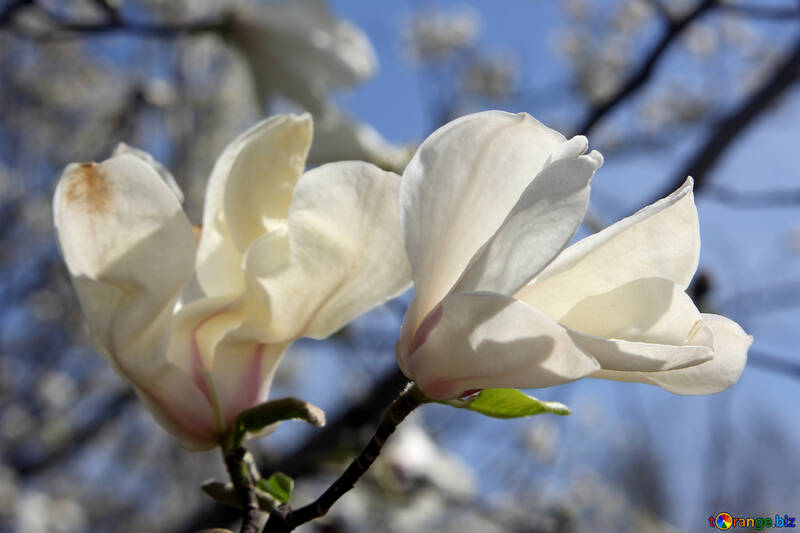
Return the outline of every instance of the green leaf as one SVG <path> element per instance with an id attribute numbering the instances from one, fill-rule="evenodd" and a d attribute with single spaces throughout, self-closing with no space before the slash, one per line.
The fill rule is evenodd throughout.
<path id="1" fill-rule="evenodd" d="M 235 424 L 236 429 L 233 443 L 231 443 L 234 447 L 240 444 L 246 432 L 256 433 L 262 430 L 267 426 L 283 420 L 299 419 L 318 427 L 325 425 L 325 416 L 323 411 L 318 407 L 298 399 L 289 397 L 269 401 L 243 411 L 237 416 Z"/>
<path id="2" fill-rule="evenodd" d="M 282 503 L 288 503 L 293 489 L 294 482 L 292 478 L 280 472 L 276 472 L 269 477 L 268 479 L 262 478 L 258 480 L 257 485 L 258 489 L 271 495 Z"/>
<path id="3" fill-rule="evenodd" d="M 558 402 L 546 402 L 527 395 L 516 389 L 495 388 L 497 389 L 483 389 L 471 400 L 466 400 L 465 405 L 456 405 L 494 418 L 514 418 L 530 416 L 546 413 L 551 413 L 559 415 L 568 415 L 572 411 L 565 405 Z"/>

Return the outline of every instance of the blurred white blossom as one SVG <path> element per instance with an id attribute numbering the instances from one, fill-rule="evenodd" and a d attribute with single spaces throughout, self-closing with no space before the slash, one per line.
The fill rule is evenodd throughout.
<path id="1" fill-rule="evenodd" d="M 480 16 L 473 10 L 467 7 L 462 6 L 448 11 L 440 10 L 424 10 L 414 15 L 403 30 L 407 46 L 413 59 L 425 63 L 440 60 L 454 53 L 468 48 L 474 44 L 481 32 Z"/>

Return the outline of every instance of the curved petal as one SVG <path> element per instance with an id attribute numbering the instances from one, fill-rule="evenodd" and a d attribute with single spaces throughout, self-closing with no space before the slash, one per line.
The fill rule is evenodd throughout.
<path id="1" fill-rule="evenodd" d="M 165 363 L 140 376 L 141 386 L 135 387 L 136 392 L 147 408 L 153 415 L 157 422 L 180 441 L 181 445 L 188 449 L 197 451 L 211 449 L 219 445 L 219 431 L 215 424 L 214 413 L 201 392 L 187 374 L 171 363 Z"/>
<path id="2" fill-rule="evenodd" d="M 121 367 L 143 366 L 155 359 L 162 359 L 172 309 L 182 289 L 192 276 L 195 244 L 191 227 L 177 200 L 168 187 L 152 168 L 140 159 L 130 155 L 122 155 L 102 162 L 68 166 L 61 177 L 54 196 L 54 217 L 60 245 L 84 311 L 96 337 L 114 358 L 126 358 L 118 362 Z"/>
<path id="3" fill-rule="evenodd" d="M 607 292 L 586 297 L 573 306 L 559 321 L 563 325 L 579 332 L 595 336 L 638 342 L 678 345 L 684 344 L 700 318 L 700 314 L 690 297 L 671 280 L 660 278 L 643 278 L 629 282 Z"/>
<path id="4" fill-rule="evenodd" d="M 702 314 L 699 326 L 703 331 L 691 342 L 700 342 L 713 349 L 713 358 L 703 363 L 685 368 L 653 372 L 627 372 L 602 369 L 594 373 L 591 377 L 621 381 L 646 383 L 659 386 L 675 394 L 686 395 L 712 394 L 723 391 L 737 382 L 745 366 L 748 348 L 752 342 L 752 337 L 746 334 L 738 324 L 722 316 L 710 314 Z"/>
<path id="5" fill-rule="evenodd" d="M 460 277 L 477 251 L 494 235 L 531 181 L 550 161 L 561 158 L 565 151 L 574 156 L 585 151 L 586 138 L 578 138 L 568 143 L 561 134 L 546 127 L 527 114 L 514 115 L 498 111 L 488 111 L 459 118 L 438 129 L 423 142 L 404 172 L 400 190 L 401 213 L 405 242 L 415 286 L 415 297 L 407 313 L 402 343 L 406 344 L 421 321 L 448 293 Z"/>
<path id="6" fill-rule="evenodd" d="M 475 257 L 453 292 L 488 291 L 511 295 L 522 287 L 545 267 L 570 241 L 579 227 L 588 206 L 590 188 L 589 183 L 594 173 L 602 164 L 602 155 L 595 151 L 588 155 L 558 160 L 544 168 L 527 187 L 497 232 Z"/>
<path id="7" fill-rule="evenodd" d="M 151 167 L 163 179 L 180 203 L 183 203 L 185 198 L 181 189 L 170 170 L 153 158 L 150 154 L 145 151 L 126 144 L 122 142 L 117 145 L 112 154 L 112 158 L 118 156 L 125 154 L 129 154 L 140 159 Z"/>
<path id="8" fill-rule="evenodd" d="M 226 336 L 218 346 L 211 372 L 212 378 L 219 396 L 222 415 L 227 427 L 232 428 L 236 417 L 241 411 L 259 404 L 267 400 L 273 377 L 279 361 L 290 343 L 286 342 L 274 344 L 254 342 L 248 335 L 248 330 L 243 328 Z"/>
<path id="9" fill-rule="evenodd" d="M 289 217 L 288 231 L 276 231 L 264 236 L 251 247 L 246 257 L 245 268 L 255 290 L 264 295 L 262 306 L 270 309 L 269 330 L 261 342 L 281 342 L 304 336 L 319 338 L 326 337 L 360 314 L 405 290 L 410 284 L 409 266 L 403 249 L 397 200 L 400 176 L 363 162 L 340 162 L 321 166 L 306 173 L 297 185 Z"/>
<path id="10" fill-rule="evenodd" d="M 456 293 L 443 300 L 440 322 L 434 325 L 421 344 L 401 365 L 428 396 L 438 399 L 449 399 L 458 397 L 468 390 L 493 387 L 533 388 L 553 386 L 583 377 L 599 369 L 599 364 L 576 347 L 565 329 L 527 304 L 507 296 L 491 293 Z"/>
<path id="11" fill-rule="evenodd" d="M 203 228 L 198 252 L 197 269 L 198 281 L 208 296 L 237 294 L 244 290 L 244 279 L 241 267 L 244 252 L 250 244 L 264 233 L 285 224 L 294 187 L 303 171 L 312 136 L 312 123 L 309 114 L 298 115 L 277 115 L 255 125 L 231 142 L 216 162 L 207 187 L 203 217 Z"/>
<path id="12" fill-rule="evenodd" d="M 566 249 L 530 283 L 519 291 L 517 296 L 557 320 L 579 301 L 587 296 L 604 293 L 630 281 L 640 278 L 657 277 L 673 280 L 682 290 L 687 287 L 697 267 L 700 243 L 698 220 L 692 193 L 692 181 L 690 177 L 683 187 L 671 195 L 651 205 Z"/>
<path id="13" fill-rule="evenodd" d="M 587 354 L 595 358 L 604 370 L 639 372 L 650 372 L 684 368 L 699 364 L 709 360 L 713 357 L 713 351 L 707 346 L 693 345 L 689 344 L 681 345 L 659 344 L 598 337 L 574 331 L 568 330 L 573 342 Z"/>
<path id="14" fill-rule="evenodd" d="M 174 194 L 145 159 L 129 154 L 123 154 L 98 164 L 70 165 L 64 172 L 54 195 L 54 217 L 60 245 L 80 301 L 100 350 L 111 362 L 117 372 L 132 383 L 157 420 L 186 446 L 195 449 L 216 446 L 212 413 L 201 392 L 184 372 L 167 360 L 165 356 L 172 312 L 181 290 L 192 275 L 195 249 L 193 232 Z"/>

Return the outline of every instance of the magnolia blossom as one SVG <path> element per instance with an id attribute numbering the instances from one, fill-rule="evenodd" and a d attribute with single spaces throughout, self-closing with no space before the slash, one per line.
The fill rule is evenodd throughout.
<path id="1" fill-rule="evenodd" d="M 397 200 L 399 176 L 366 163 L 346 162 L 323 165 L 303 174 L 312 136 L 312 121 L 307 115 L 280 115 L 261 122 L 234 140 L 219 157 L 208 184 L 199 243 L 172 187 L 162 176 L 165 171 L 143 152 L 126 149 L 102 163 L 71 164 L 65 169 L 55 193 L 54 212 L 59 241 L 82 307 L 100 350 L 132 385 L 158 421 L 190 449 L 214 447 L 231 427 L 239 411 L 265 401 L 278 360 L 292 341 L 300 337 L 324 338 L 367 309 L 408 288 L 409 269 L 403 249 Z"/>
<path id="2" fill-rule="evenodd" d="M 330 13 L 324 0 L 283 0 L 266 4 L 242 2 L 232 12 L 231 40 L 244 56 L 251 68 L 258 96 L 265 99 L 275 92 L 296 102 L 315 114 L 322 111 L 330 89 L 351 86 L 370 77 L 377 68 L 377 58 L 367 36 L 358 28 L 346 21 L 336 18 Z"/>
<path id="3" fill-rule="evenodd" d="M 675 193 L 567 248 L 587 209 L 590 179 L 603 162 L 596 150 L 586 154 L 587 140 L 580 135 L 569 140 L 525 114 L 513 115 L 493 110 L 460 118 L 437 130 L 422 144 L 403 174 L 400 191 L 402 225 L 416 293 L 405 317 L 397 352 L 398 365 L 431 397 L 441 399 L 457 398 L 472 390 L 493 387 L 535 388 L 557 385 L 586 376 L 654 384 L 678 394 L 705 394 L 721 391 L 735 383 L 742 372 L 751 338 L 734 322 L 722 316 L 700 313 L 685 292 L 698 264 L 700 239 L 691 178 Z"/>

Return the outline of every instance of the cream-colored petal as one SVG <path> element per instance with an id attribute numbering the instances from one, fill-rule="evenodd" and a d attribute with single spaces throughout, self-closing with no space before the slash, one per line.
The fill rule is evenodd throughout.
<path id="1" fill-rule="evenodd" d="M 586 150 L 586 139 L 578 138 L 568 143 L 561 134 L 546 127 L 527 114 L 514 115 L 498 111 L 488 111 L 462 117 L 447 124 L 429 136 L 421 145 L 404 172 L 400 190 L 400 201 L 405 241 L 415 287 L 415 297 L 407 313 L 401 343 L 402 350 L 423 318 L 446 296 L 465 270 L 473 256 L 494 235 L 531 181 L 550 161 L 560 159 L 566 150 L 573 156 Z"/>
<path id="2" fill-rule="evenodd" d="M 559 321 L 563 325 L 583 333 L 595 336 L 647 343 L 680 345 L 684 343 L 700 318 L 700 314 L 690 297 L 672 281 L 664 278 L 642 278 L 624 284 L 608 292 L 586 297 L 573 306 Z"/>
<path id="3" fill-rule="evenodd" d="M 401 364 L 427 395 L 437 399 L 449 399 L 458 397 L 470 390 L 493 387 L 533 388 L 554 386 L 583 377 L 599 369 L 599 364 L 576 347 L 567 331 L 558 324 L 525 303 L 507 296 L 485 293 L 459 293 L 448 296 L 441 304 L 441 308 L 430 315 L 434 320 L 423 325 L 412 343 L 413 353 Z"/>
<path id="4" fill-rule="evenodd" d="M 590 154 L 557 160 L 544 168 L 528 186 L 497 232 L 475 257 L 461 279 L 454 288 L 454 292 L 487 291 L 511 295 L 523 286 L 544 268 L 570 241 L 579 227 L 588 206 L 590 188 L 589 183 L 594 173 L 602 165 L 602 157 L 597 151 Z"/>
<path id="5" fill-rule="evenodd" d="M 305 174 L 297 185 L 289 217 L 288 231 L 276 231 L 261 238 L 248 251 L 245 266 L 248 275 L 253 281 L 252 293 L 260 292 L 263 296 L 261 306 L 270 309 L 269 330 L 262 342 L 283 342 L 302 336 L 318 338 L 326 337 L 360 314 L 407 289 L 410 284 L 409 267 L 403 248 L 397 201 L 397 193 L 400 177 L 363 162 L 340 162 L 321 166 Z"/>
<path id="6" fill-rule="evenodd" d="M 710 394 L 723 391 L 737 382 L 746 364 L 747 352 L 752 341 L 752 337 L 746 334 L 738 324 L 722 316 L 702 313 L 697 336 L 690 341 L 705 345 L 713 349 L 713 358 L 703 363 L 685 368 L 653 372 L 627 372 L 602 369 L 594 373 L 592 377 L 622 381 L 646 383 L 659 386 L 675 394 L 688 395 Z"/>
<path id="7" fill-rule="evenodd" d="M 54 217 L 60 245 L 84 311 L 97 339 L 115 358 L 126 357 L 121 366 L 139 366 L 162 357 L 172 309 L 182 289 L 192 276 L 195 242 L 191 227 L 177 200 L 164 182 L 149 165 L 132 155 L 121 155 L 99 164 L 91 163 L 68 166 L 58 184 L 54 199 Z"/>
<path id="8" fill-rule="evenodd" d="M 225 337 L 217 348 L 211 373 L 219 397 L 222 416 L 228 428 L 232 428 L 236 417 L 241 411 L 259 404 L 267 400 L 273 376 L 283 353 L 289 346 L 289 342 L 274 344 L 254 342 L 253 337 L 258 337 L 258 332 L 251 332 L 244 328 L 231 333 Z M 255 333 L 252 337 L 248 333 Z"/>
<path id="9" fill-rule="evenodd" d="M 79 298 L 101 352 L 108 357 L 119 374 L 132 383 L 156 419 L 190 448 L 206 448 L 215 445 L 212 411 L 190 377 L 165 358 L 172 312 L 181 290 L 192 276 L 195 246 L 192 229 L 172 191 L 147 162 L 131 154 L 123 154 L 98 164 L 70 165 L 64 172 L 55 192 L 54 215 L 59 242 Z"/>
<path id="10" fill-rule="evenodd" d="M 155 172 L 163 179 L 180 203 L 184 203 L 184 195 L 177 182 L 169 169 L 153 158 L 150 154 L 145 151 L 126 144 L 122 142 L 117 145 L 112 154 L 113 158 L 124 154 L 128 154 L 138 158 L 152 167 Z"/>
<path id="11" fill-rule="evenodd" d="M 612 338 L 597 337 L 572 330 L 568 330 L 573 342 L 587 354 L 595 358 L 604 370 L 647 372 L 684 368 L 705 362 L 713 356 L 713 351 L 706 346 L 688 344 L 672 345 L 630 341 Z"/>
<path id="12" fill-rule="evenodd" d="M 201 391 L 191 377 L 171 363 L 167 362 L 151 369 L 146 373 L 141 374 L 139 381 L 142 386 L 134 387 L 139 397 L 161 426 L 177 438 L 185 448 L 196 451 L 211 449 L 219 445 L 219 432 L 215 422 L 214 412 Z"/>
<path id="13" fill-rule="evenodd" d="M 244 278 L 241 268 L 244 253 L 252 242 L 266 232 L 286 224 L 293 188 L 303 171 L 312 136 L 311 116 L 305 115 L 278 115 L 258 123 L 230 143 L 216 163 L 207 186 L 203 218 L 203 228 L 198 253 L 197 274 L 200 285 L 208 296 L 220 296 L 240 293 L 244 288 Z"/>
<path id="14" fill-rule="evenodd" d="M 557 320 L 580 300 L 588 296 L 605 293 L 625 283 L 639 278 L 658 277 L 673 280 L 682 290 L 687 287 L 697 267 L 700 243 L 698 220 L 692 193 L 691 177 L 678 191 L 566 249 L 530 283 L 516 295 Z"/>

